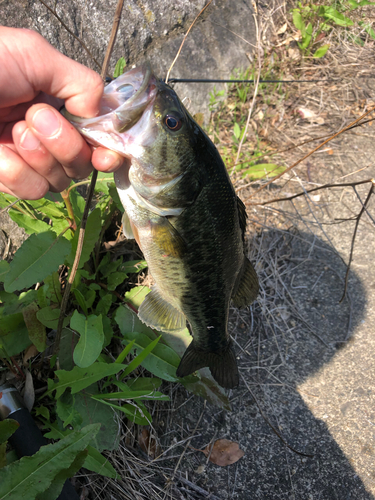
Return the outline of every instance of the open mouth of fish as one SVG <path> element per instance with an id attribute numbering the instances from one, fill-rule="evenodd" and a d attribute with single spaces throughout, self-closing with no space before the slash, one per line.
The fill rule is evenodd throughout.
<path id="1" fill-rule="evenodd" d="M 147 63 L 125 73 L 108 84 L 105 88 L 100 104 L 99 114 L 92 118 L 82 118 L 71 114 L 64 108 L 62 113 L 93 146 L 102 146 L 117 152 L 123 156 L 129 158 L 137 157 L 140 145 L 143 145 L 152 139 L 147 126 L 155 99 L 158 91 L 157 86 L 158 81 L 151 70 L 151 66 Z M 124 167 L 119 169 L 115 175 L 115 181 L 118 188 L 125 189 L 129 186 L 129 172 L 130 162 L 125 162 Z"/>

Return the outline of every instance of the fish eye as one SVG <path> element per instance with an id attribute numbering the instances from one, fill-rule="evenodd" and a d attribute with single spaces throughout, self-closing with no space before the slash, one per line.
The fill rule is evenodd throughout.
<path id="1" fill-rule="evenodd" d="M 181 128 L 182 124 L 182 120 L 178 117 L 172 116 L 174 115 L 166 115 L 164 119 L 164 122 L 165 124 L 170 130 L 175 131 L 179 130 Z"/>

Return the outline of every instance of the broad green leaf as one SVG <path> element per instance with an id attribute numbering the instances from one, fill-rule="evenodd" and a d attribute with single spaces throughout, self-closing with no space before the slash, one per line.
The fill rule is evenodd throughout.
<path id="1" fill-rule="evenodd" d="M 91 308 L 97 296 L 96 291 L 90 287 L 88 287 L 85 285 L 81 283 L 79 289 L 82 293 L 84 295 L 86 306 L 89 310 Z M 101 291 L 102 289 L 103 288 L 99 287 Z"/>
<path id="2" fill-rule="evenodd" d="M 51 329 L 56 329 L 58 325 L 58 321 L 60 313 L 60 309 L 52 308 L 49 306 L 39 310 L 36 314 L 38 320 L 45 326 Z M 65 327 L 69 324 L 70 316 L 64 318 L 63 323 L 63 327 Z"/>
<path id="3" fill-rule="evenodd" d="M 332 21 L 337 25 L 344 27 L 352 26 L 354 23 L 353 21 L 337 11 L 337 10 L 332 7 L 326 6 L 321 6 L 318 13 L 327 19 L 329 19 Z"/>
<path id="4" fill-rule="evenodd" d="M 369 5 L 375 5 L 375 3 L 367 0 L 362 0 L 359 2 L 358 3 L 354 0 L 348 0 L 348 3 L 351 10 L 353 10 L 357 8 Z"/>
<path id="5" fill-rule="evenodd" d="M 110 262 L 110 255 L 111 254 L 107 253 L 100 263 L 98 267 L 98 269 L 103 278 L 106 278 L 117 271 L 119 267 L 122 263 L 121 259 L 116 260 L 112 262 Z"/>
<path id="6" fill-rule="evenodd" d="M 81 314 L 80 315 L 76 309 L 70 321 L 70 327 L 75 330 L 80 334 L 79 340 L 74 350 L 73 357 L 75 363 L 81 368 L 85 368 L 93 364 L 98 357 L 103 347 L 104 339 L 102 316 L 91 315 L 87 318 Z"/>
<path id="7" fill-rule="evenodd" d="M 49 439 L 58 440 L 59 440 L 71 434 L 74 431 L 71 429 L 64 429 L 64 430 L 60 428 L 58 423 L 56 422 L 47 422 L 45 426 L 44 425 L 44 429 L 50 429 L 49 432 L 45 433 L 44 436 Z"/>
<path id="8" fill-rule="evenodd" d="M 0 263 L 0 282 L 3 282 L 7 273 L 8 273 L 10 266 L 8 262 L 4 260 L 1 260 Z"/>
<path id="9" fill-rule="evenodd" d="M 58 272 L 53 272 L 51 275 L 47 276 L 44 280 L 45 297 L 56 304 L 60 304 L 62 300 L 61 285 L 59 276 Z"/>
<path id="10" fill-rule="evenodd" d="M 125 61 L 124 57 L 120 57 L 117 62 L 115 67 L 114 74 L 114 78 L 116 78 L 123 74 L 124 70 L 126 66 L 126 59 Z"/>
<path id="11" fill-rule="evenodd" d="M 56 239 L 55 233 L 49 232 L 31 235 L 22 245 L 16 253 L 12 262 L 11 261 L 9 272 L 5 275 L 4 287 L 7 292 L 11 292 L 25 288 L 28 288 L 37 282 L 41 281 L 58 268 L 63 262 L 65 258 L 69 253 L 71 246 L 69 241 L 62 237 Z"/>
<path id="12" fill-rule="evenodd" d="M 97 192 L 101 192 L 108 196 L 109 193 L 109 185 L 111 184 L 115 185 L 114 184 L 113 174 L 109 173 L 102 172 L 98 172 L 97 181 L 96 180 L 95 191 Z M 91 174 L 90 177 L 91 179 Z"/>
<path id="13" fill-rule="evenodd" d="M 127 381 L 127 385 L 133 390 L 137 391 L 138 390 L 155 390 L 160 387 L 161 383 L 162 385 L 162 380 L 158 378 L 154 377 L 140 377 L 138 378 L 133 380 L 129 380 Z"/>
<path id="14" fill-rule="evenodd" d="M 81 194 L 79 193 L 77 189 L 73 188 L 70 192 L 69 195 L 70 201 L 72 205 L 74 214 L 76 220 L 77 226 L 80 224 L 84 210 L 85 206 L 85 200 Z M 74 185 L 74 183 L 71 184 Z"/>
<path id="15" fill-rule="evenodd" d="M 74 295 L 79 305 L 83 311 L 86 317 L 88 316 L 88 311 L 85 299 L 83 295 L 78 289 L 74 289 L 73 292 Z"/>
<path id="16" fill-rule="evenodd" d="M 90 257 L 91 253 L 94 249 L 95 245 L 98 241 L 99 237 L 102 227 L 101 214 L 100 209 L 97 208 L 92 211 L 88 217 L 85 232 L 84 240 L 83 244 L 82 251 L 78 267 L 81 268 Z M 68 262 L 73 262 L 76 253 L 79 234 L 79 228 L 78 228 L 72 241 L 72 245 L 71 252 L 68 258 L 67 257 Z"/>
<path id="17" fill-rule="evenodd" d="M 86 459 L 83 465 L 83 467 L 89 470 L 97 473 L 105 477 L 115 479 L 119 476 L 114 468 L 105 456 L 104 456 L 94 447 L 89 445 L 87 448 L 88 454 Z"/>
<path id="18" fill-rule="evenodd" d="M 25 349 L 31 344 L 26 326 L 23 319 L 22 313 L 18 313 L 13 315 L 3 316 L 0 315 L 0 356 L 13 356 L 17 355 Z"/>
<path id="19" fill-rule="evenodd" d="M 251 180 L 255 180 L 260 179 L 266 177 L 273 177 L 285 171 L 287 167 L 279 166 L 276 164 L 269 163 L 261 164 L 254 165 L 242 173 L 243 178 L 248 174 Z"/>
<path id="20" fill-rule="evenodd" d="M 35 409 L 35 413 L 37 416 L 41 416 L 47 421 L 49 421 L 50 417 L 50 413 L 47 407 L 46 407 L 42 405 L 36 408 Z"/>
<path id="21" fill-rule="evenodd" d="M 313 55 L 314 58 L 320 58 L 324 56 L 328 50 L 329 48 L 329 43 L 318 48 Z"/>
<path id="22" fill-rule="evenodd" d="M 0 291 L 0 303 L 2 303 L 1 313 L 5 316 L 6 315 L 22 312 L 23 309 L 31 303 L 37 300 L 38 295 L 36 290 L 28 290 L 25 292 L 23 292 L 18 295 L 14 293 L 8 293 L 4 291 Z"/>
<path id="23" fill-rule="evenodd" d="M 75 396 L 66 391 L 56 402 L 56 413 L 63 423 L 64 428 L 70 425 L 76 430 L 84 426 L 81 425 L 83 421 L 82 417 L 79 412 L 75 409 L 73 405 L 75 400 Z"/>
<path id="24" fill-rule="evenodd" d="M 130 291 L 125 293 L 125 299 L 130 303 L 138 310 L 145 297 L 150 291 L 150 289 L 146 286 L 134 286 Z"/>
<path id="25" fill-rule="evenodd" d="M 0 444 L 2 444 L 6 442 L 13 434 L 19 427 L 20 424 L 15 420 L 11 419 L 6 419 L 2 421 L 0 421 Z"/>
<path id="26" fill-rule="evenodd" d="M 36 302 L 32 302 L 22 310 L 23 317 L 28 331 L 29 337 L 32 342 L 38 350 L 39 352 L 43 352 L 46 348 L 46 329 L 44 325 L 38 320 L 37 315 L 39 308 Z"/>
<path id="27" fill-rule="evenodd" d="M 147 261 L 143 260 L 136 260 L 132 261 L 129 261 L 122 263 L 118 269 L 120 271 L 128 274 L 133 273 L 137 273 L 144 269 L 148 267 Z"/>
<path id="28" fill-rule="evenodd" d="M 313 24 L 309 23 L 306 28 L 302 38 L 302 42 L 303 43 L 299 44 L 302 49 L 306 49 L 309 45 L 312 37 L 312 29 L 313 31 L 312 25 Z"/>
<path id="29" fill-rule="evenodd" d="M 56 218 L 67 218 L 68 215 L 64 203 L 56 203 L 46 198 L 43 198 L 38 200 L 27 200 L 27 204 L 31 206 L 36 210 L 49 218 L 53 220 Z"/>
<path id="30" fill-rule="evenodd" d="M 107 316 L 103 316 L 102 318 L 104 335 L 105 339 L 104 342 L 103 347 L 106 347 L 111 341 L 114 334 L 113 327 L 112 329 L 111 319 Z"/>
<path id="31" fill-rule="evenodd" d="M 78 341 L 78 335 L 69 328 L 63 328 L 60 341 L 60 346 L 58 355 L 59 361 L 59 368 L 68 371 L 72 370 L 74 366 L 73 355 L 74 349 Z"/>
<path id="32" fill-rule="evenodd" d="M 106 316 L 108 313 L 113 301 L 114 296 L 110 293 L 107 293 L 104 297 L 100 298 L 100 299 L 95 309 L 96 314 L 100 314 L 104 316 Z"/>
<path id="33" fill-rule="evenodd" d="M 0 498 L 3 500 L 19 500 L 26 497 L 29 500 L 33 500 L 47 489 L 61 471 L 70 467 L 76 458 L 77 454 L 86 448 L 99 429 L 100 424 L 94 424 L 86 427 L 80 431 L 73 432 L 66 437 L 56 443 L 42 446 L 38 452 L 30 457 L 24 457 L 2 469 L 2 480 L 0 483 Z"/>
<path id="34" fill-rule="evenodd" d="M 304 34 L 305 28 L 305 27 L 301 14 L 298 9 L 293 9 L 293 23 L 296 28 L 297 29 L 301 31 L 301 34 Z"/>
<path id="35" fill-rule="evenodd" d="M 367 24 L 363 22 L 360 22 L 358 23 L 372 39 L 375 39 L 375 32 L 372 28 L 370 24 Z"/>
<path id="36" fill-rule="evenodd" d="M 63 487 L 66 480 L 75 475 L 78 470 L 82 467 L 87 457 L 88 453 L 87 449 L 78 453 L 75 458 L 71 465 L 67 468 L 60 471 L 55 477 L 49 488 L 42 493 L 38 494 L 37 500 L 49 500 L 57 498 L 62 490 Z"/>
<path id="37" fill-rule="evenodd" d="M 241 130 L 238 123 L 236 122 L 235 121 L 234 126 L 233 133 L 237 140 L 238 139 L 239 139 L 241 134 Z"/>
<path id="38" fill-rule="evenodd" d="M 82 427 L 90 423 L 100 423 L 101 426 L 93 441 L 89 443 L 99 451 L 116 449 L 118 446 L 120 437 L 119 428 L 119 418 L 117 418 L 117 412 L 107 406 L 100 404 L 100 402 L 92 398 L 90 393 L 98 393 L 98 387 L 96 383 L 86 390 L 75 395 L 74 408 L 80 415 L 82 419 Z"/>
<path id="39" fill-rule="evenodd" d="M 118 210 L 122 213 L 124 213 L 124 208 L 119 197 L 119 195 L 115 185 L 110 185 L 109 188 L 109 193 Z"/>
<path id="40" fill-rule="evenodd" d="M 0 470 L 7 465 L 7 455 L 6 457 L 7 442 L 5 442 L 0 444 Z"/>
<path id="41" fill-rule="evenodd" d="M 56 389 L 56 400 L 60 397 L 67 388 L 71 388 L 71 393 L 74 394 L 88 387 L 95 382 L 96 382 L 103 378 L 117 373 L 127 366 L 116 364 L 117 363 L 109 364 L 102 362 L 97 362 L 87 368 L 82 368 L 75 366 L 71 371 L 57 370 L 55 373 L 59 380 L 57 383 L 52 383 L 45 395 L 50 394 Z"/>
<path id="42" fill-rule="evenodd" d="M 126 273 L 121 272 L 117 272 L 112 274 L 108 277 L 107 282 L 108 290 L 113 291 L 119 285 L 123 283 L 128 276 Z"/>
<path id="43" fill-rule="evenodd" d="M 114 316 L 115 322 L 119 325 L 121 333 L 126 331 L 133 332 L 138 332 L 144 334 L 149 337 L 150 341 L 153 341 L 156 337 L 156 332 L 142 322 L 141 321 L 136 313 L 128 307 L 124 305 L 120 305 L 115 312 Z M 138 288 L 148 288 L 146 287 L 135 287 Z"/>
<path id="44" fill-rule="evenodd" d="M 51 226 L 44 222 L 40 220 L 31 218 L 30 216 L 20 213 L 19 211 L 11 210 L 9 215 L 14 222 L 19 226 L 25 229 L 25 232 L 28 234 L 39 233 L 51 231 Z"/>

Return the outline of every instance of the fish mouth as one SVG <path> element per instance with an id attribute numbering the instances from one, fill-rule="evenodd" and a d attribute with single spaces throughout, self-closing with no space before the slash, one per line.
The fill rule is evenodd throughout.
<path id="1" fill-rule="evenodd" d="M 107 141 L 105 136 L 111 135 L 113 139 L 116 134 L 122 134 L 131 128 L 138 122 L 146 108 L 154 101 L 157 91 L 157 80 L 153 73 L 149 63 L 146 63 L 121 75 L 106 86 L 100 102 L 99 114 L 92 118 L 84 118 L 70 114 L 64 107 L 61 111 L 64 117 L 72 123 L 93 145 L 106 147 L 114 150 L 127 157 L 127 155 L 123 148 L 116 145 L 116 141 Z"/>

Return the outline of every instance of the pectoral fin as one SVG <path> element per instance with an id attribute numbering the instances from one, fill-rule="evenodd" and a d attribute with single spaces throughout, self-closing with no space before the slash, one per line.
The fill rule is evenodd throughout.
<path id="1" fill-rule="evenodd" d="M 151 233 L 154 240 L 162 251 L 166 255 L 180 258 L 184 253 L 186 249 L 186 244 L 184 240 L 178 232 L 166 217 L 157 217 L 157 221 L 151 221 Z"/>
<path id="2" fill-rule="evenodd" d="M 126 238 L 129 239 L 133 239 L 135 238 L 133 232 L 130 220 L 126 212 L 125 211 L 122 217 L 122 222 L 123 232 Z"/>
<path id="3" fill-rule="evenodd" d="M 259 285 L 258 278 L 254 269 L 252 265 L 249 260 L 245 257 L 243 266 L 238 278 L 238 284 L 235 288 L 235 292 L 232 298 L 233 304 L 238 308 L 245 307 L 251 304 L 256 298 L 258 294 L 259 290 Z"/>
<path id="4" fill-rule="evenodd" d="M 180 331 L 186 328 L 186 321 L 185 316 L 162 297 L 157 287 L 155 285 L 149 294 L 145 298 L 140 307 L 138 313 L 139 317 L 146 325 L 161 331 L 172 332 Z"/>

